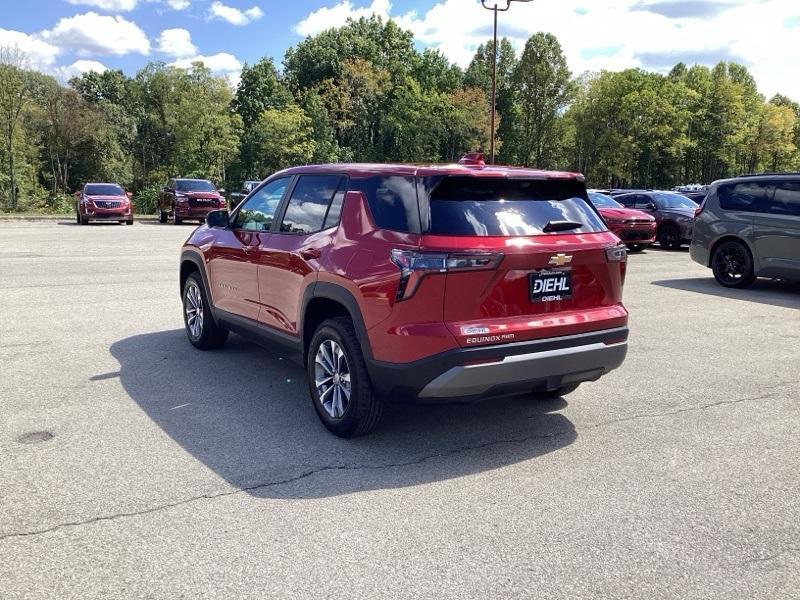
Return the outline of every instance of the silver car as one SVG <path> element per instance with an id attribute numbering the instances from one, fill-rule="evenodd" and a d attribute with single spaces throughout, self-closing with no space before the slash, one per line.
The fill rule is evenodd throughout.
<path id="1" fill-rule="evenodd" d="M 692 260 L 712 269 L 716 280 L 725 287 L 743 288 L 752 284 L 759 277 L 800 281 L 800 174 L 771 174 L 746 176 L 718 181 L 713 184 L 695 219 L 690 250 Z"/>

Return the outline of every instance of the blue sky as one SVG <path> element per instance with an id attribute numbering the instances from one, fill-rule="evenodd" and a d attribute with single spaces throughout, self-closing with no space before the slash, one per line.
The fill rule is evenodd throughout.
<path id="1" fill-rule="evenodd" d="M 287 47 L 325 28 L 343 23 L 347 17 L 374 14 L 393 19 L 414 32 L 419 46 L 436 47 L 453 61 L 466 66 L 476 47 L 490 35 L 491 14 L 482 9 L 478 0 L 0 0 L 0 46 L 16 45 L 26 52 L 32 66 L 62 78 L 90 69 L 119 68 L 131 74 L 153 59 L 184 66 L 197 59 L 235 82 L 242 65 L 270 55 L 279 64 Z M 634 67 L 665 71 L 678 61 L 712 64 L 720 60 L 736 60 L 747 65 L 756 77 L 762 92 L 768 95 L 780 91 L 800 100 L 800 79 L 797 68 L 800 57 L 800 0 L 536 0 L 527 4 L 513 3 L 510 12 L 501 13 L 501 34 L 509 35 L 519 51 L 528 36 L 537 31 L 549 31 L 559 36 L 573 72 Z"/>

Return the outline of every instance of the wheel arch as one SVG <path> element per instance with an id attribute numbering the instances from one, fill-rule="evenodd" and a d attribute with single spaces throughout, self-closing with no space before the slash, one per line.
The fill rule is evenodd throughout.
<path id="1" fill-rule="evenodd" d="M 371 363 L 373 357 L 368 335 L 358 302 L 351 292 L 342 286 L 328 282 L 317 282 L 307 288 L 303 296 L 302 313 L 302 320 L 299 333 L 302 342 L 303 358 L 304 366 L 307 358 L 309 344 L 317 327 L 326 319 L 338 316 L 345 316 L 350 318 L 354 325 L 355 331 L 367 364 Z"/>
<path id="2" fill-rule="evenodd" d="M 730 241 L 737 242 L 744 246 L 749 253 L 755 274 L 758 272 L 758 265 L 755 258 L 755 254 L 753 249 L 750 245 L 747 240 L 737 235 L 727 233 L 718 238 L 711 246 L 708 255 L 708 263 L 706 266 L 710 268 L 712 265 L 713 257 L 719 246 L 726 242 Z"/>
<path id="3" fill-rule="evenodd" d="M 204 261 L 199 252 L 192 250 L 184 250 L 181 255 L 179 282 L 179 294 L 182 295 L 186 280 L 191 273 L 196 271 L 200 273 L 202 281 L 209 296 L 211 295 L 211 289 L 208 280 Z"/>

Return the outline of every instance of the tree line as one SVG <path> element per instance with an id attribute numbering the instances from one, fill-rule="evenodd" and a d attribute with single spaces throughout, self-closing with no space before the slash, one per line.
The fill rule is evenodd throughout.
<path id="1" fill-rule="evenodd" d="M 150 210 L 158 189 L 172 176 L 208 178 L 232 188 L 249 179 L 260 179 L 283 167 L 304 163 L 352 161 L 451 162 L 467 151 L 489 150 L 492 41 L 480 46 L 464 71 L 435 50 L 417 51 L 411 32 L 372 16 L 309 37 L 287 51 L 280 71 L 268 57 L 244 68 L 236 90 L 199 63 L 186 70 L 152 62 L 131 77 L 120 71 L 88 72 L 62 86 L 53 78 L 25 67 L 25 55 L 13 47 L 0 50 L 0 210 L 70 210 L 70 193 L 86 181 L 116 181 L 137 192 L 138 210 Z M 711 180 L 745 172 L 792 170 L 800 168 L 800 105 L 781 94 L 766 100 L 745 66 L 720 61 L 715 67 L 676 65 L 667 76 L 638 69 L 572 75 L 557 37 L 540 32 L 530 37 L 519 55 L 506 38 L 498 42 L 497 129 L 498 163 L 582 171 L 595 187 L 627 186 L 660 187 Z"/>

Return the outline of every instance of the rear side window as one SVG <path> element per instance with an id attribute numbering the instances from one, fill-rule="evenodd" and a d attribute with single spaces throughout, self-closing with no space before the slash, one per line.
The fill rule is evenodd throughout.
<path id="1" fill-rule="evenodd" d="M 377 227 L 400 232 L 411 233 L 420 233 L 419 207 L 417 199 L 416 178 L 412 176 L 378 176 L 351 181 L 350 189 L 362 192 L 365 196 L 373 218 Z"/>
<path id="2" fill-rule="evenodd" d="M 719 199 L 720 207 L 725 210 L 757 212 L 766 212 L 771 194 L 772 184 L 757 182 L 741 182 L 743 183 L 729 184 L 720 187 L 717 193 Z"/>
<path id="3" fill-rule="evenodd" d="M 771 204 L 771 208 L 770 213 L 782 215 L 800 216 L 800 181 L 787 181 L 777 184 Z"/>
<path id="4" fill-rule="evenodd" d="M 576 180 L 535 180 L 446 176 L 428 179 L 424 184 L 429 208 L 425 230 L 434 235 L 485 236 L 526 236 L 543 234 L 548 223 L 568 221 L 581 225 L 560 233 L 587 233 L 607 230 L 605 224 L 588 202 L 585 186 Z"/>
<path id="5" fill-rule="evenodd" d="M 342 175 L 304 175 L 300 177 L 293 190 L 280 226 L 280 231 L 284 233 L 305 234 L 311 234 L 322 230 L 332 200 L 343 179 Z"/>

